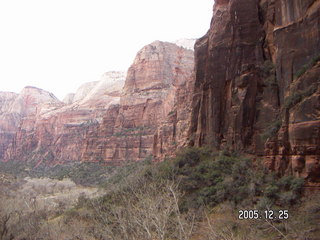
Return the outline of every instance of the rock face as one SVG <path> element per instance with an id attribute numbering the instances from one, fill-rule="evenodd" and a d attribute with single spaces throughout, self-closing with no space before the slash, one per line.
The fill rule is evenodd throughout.
<path id="1" fill-rule="evenodd" d="M 22 119 L 32 117 L 38 113 L 54 106 L 57 106 L 61 104 L 59 100 L 51 93 L 37 88 L 31 87 L 25 87 L 19 94 L 4 92 L 0 92 L 0 159 L 4 159 L 3 158 L 8 147 L 13 140 L 18 129 Z"/>
<path id="2" fill-rule="evenodd" d="M 18 94 L 6 92 L 0 92 L 0 159 L 3 158 L 4 153 L 14 136 L 17 129 L 18 123 L 20 119 L 20 118 L 19 114 L 16 114 L 10 113 L 10 109 Z"/>
<path id="3" fill-rule="evenodd" d="M 50 107 L 51 106 L 56 106 L 56 105 L 61 103 L 53 94 L 44 90 L 34 87 L 33 87 L 28 86 L 23 89 L 15 100 L 10 108 L 9 112 L 12 113 L 16 113 L 21 115 L 21 117 L 25 117 L 36 114 L 40 111 Z"/>
<path id="4" fill-rule="evenodd" d="M 121 72 L 111 72 L 103 75 L 100 81 L 85 84 L 78 89 L 74 96 L 68 97 L 66 101 L 71 104 L 47 104 L 32 114 L 22 118 L 17 132 L 12 142 L 6 151 L 5 159 L 9 160 L 32 161 L 37 164 L 45 163 L 50 164 L 64 163 L 68 161 L 80 161 L 83 154 L 86 148 L 86 138 L 89 132 L 102 122 L 102 119 L 110 105 L 119 103 L 120 97 L 120 92 L 123 86 L 125 78 L 125 73 Z"/>
<path id="5" fill-rule="evenodd" d="M 87 141 L 88 150 L 84 156 L 86 160 L 100 159 L 111 162 L 117 162 L 127 160 L 141 160 L 153 155 L 155 158 L 162 158 L 165 154 L 170 155 L 178 144 L 178 139 L 174 142 L 177 137 L 182 145 L 182 132 L 187 132 L 188 112 L 181 110 L 177 113 L 175 109 L 181 100 L 179 97 L 181 91 L 191 84 L 193 68 L 193 51 L 188 50 L 171 43 L 167 43 L 156 41 L 140 50 L 137 55 L 133 63 L 129 69 L 119 105 L 114 105 L 108 109 L 108 112 L 97 130 L 92 132 Z M 165 151 L 170 147 L 172 151 Z M 175 118 L 174 122 L 171 118 Z"/>
<path id="6" fill-rule="evenodd" d="M 28 101 L 19 96 L 13 100 L 14 109 L 21 110 L 21 119 L 14 135 L 5 143 L 11 142 L 9 146 L 3 148 L 5 160 L 31 161 L 37 165 L 42 164 L 51 165 L 73 161 L 107 162 L 113 164 L 129 160 L 142 160 L 152 156 L 156 159 L 162 159 L 166 156 L 172 155 L 177 148 L 185 145 L 189 128 L 190 110 L 192 98 L 194 58 L 194 52 L 175 44 L 156 41 L 140 50 L 127 74 L 120 72 L 109 72 L 103 75 L 100 81 L 83 84 L 74 94 L 68 94 L 62 103 L 40 105 L 43 107 L 29 108 L 38 104 L 29 101 L 26 109 L 18 104 Z M 184 41 L 185 45 L 191 41 Z"/>
<path id="7" fill-rule="evenodd" d="M 281 122 L 281 126 L 276 136 L 268 141 L 266 147 L 267 162 L 270 168 L 275 170 L 283 174 L 287 173 L 305 177 L 312 182 L 320 180 L 320 90 L 319 86 L 320 80 L 319 76 L 320 72 L 320 1 L 316 0 L 296 1 L 275 1 L 273 5 L 268 5 L 267 12 L 275 11 L 273 37 L 275 52 L 271 55 L 275 62 L 276 68 L 276 77 L 279 87 L 279 92 L 280 112 L 278 117 Z"/>
<path id="8" fill-rule="evenodd" d="M 37 164 L 46 163 L 54 164 L 69 161 L 99 161 L 113 163 L 129 160 L 141 160 L 152 156 L 159 160 L 172 155 L 177 148 L 189 145 L 201 146 L 209 145 L 218 150 L 227 149 L 243 152 L 263 158 L 265 165 L 280 175 L 291 174 L 304 177 L 311 183 L 320 183 L 320 91 L 319 87 L 320 65 L 320 0 L 216 0 L 214 5 L 211 26 L 207 34 L 195 43 L 195 53 L 190 50 L 194 44 L 188 40 L 179 41 L 175 44 L 156 41 L 140 50 L 127 73 L 115 72 L 105 73 L 100 81 L 88 83 L 81 86 L 75 94 L 68 95 L 62 104 L 50 93 L 34 88 L 27 87 L 18 95 L 10 93 L 0 93 L 0 158 L 22 160 L 34 160 Z"/>
<path id="9" fill-rule="evenodd" d="M 320 0 L 308 0 L 304 1 L 296 0 L 216 0 L 210 29 L 207 34 L 196 42 L 195 49 L 195 85 L 192 109 L 191 127 L 189 134 L 189 144 L 199 146 L 208 144 L 219 150 L 227 148 L 253 154 L 264 157 L 266 165 L 280 174 L 293 174 L 304 177 L 312 181 L 320 181 L 320 139 L 319 84 L 320 28 L 319 24 L 320 14 Z"/>
<path id="10" fill-rule="evenodd" d="M 126 74 L 125 72 L 121 72 L 111 71 L 113 72 L 108 72 L 102 75 L 100 81 L 95 84 L 85 96 L 79 102 L 80 106 L 81 105 L 91 106 L 95 108 L 105 108 L 105 103 L 117 99 L 121 96 L 123 86 L 125 82 Z M 78 90 L 73 99 L 73 103 L 77 101 L 77 98 Z"/>

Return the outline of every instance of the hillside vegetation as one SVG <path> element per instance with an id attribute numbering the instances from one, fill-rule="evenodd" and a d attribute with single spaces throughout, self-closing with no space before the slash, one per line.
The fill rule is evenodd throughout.
<path id="1" fill-rule="evenodd" d="M 46 212 L 33 202 L 33 210 L 28 212 L 21 210 L 19 214 L 26 217 L 32 213 L 32 218 L 37 224 L 37 229 L 26 221 L 17 223 L 17 218 L 14 211 L 8 212 L 1 210 L 2 240 L 9 239 L 121 239 L 131 240 L 138 239 L 176 239 L 183 240 L 194 239 L 225 240 L 252 239 L 315 239 L 320 233 L 318 224 L 320 219 L 320 197 L 314 193 L 310 199 L 303 196 L 303 180 L 289 176 L 281 178 L 267 171 L 256 161 L 231 153 L 215 153 L 207 149 L 191 148 L 183 151 L 175 158 L 158 163 L 147 161 L 127 164 L 114 170 L 99 184 L 105 193 L 93 198 L 86 194 L 79 195 L 76 204 L 59 206 Z M 239 211 L 244 209 L 271 210 L 288 210 L 289 218 L 284 220 L 258 219 L 239 219 Z M 24 229 L 23 234 L 17 230 L 18 226 Z M 72 173 L 76 176 L 77 170 L 82 168 L 75 168 Z"/>

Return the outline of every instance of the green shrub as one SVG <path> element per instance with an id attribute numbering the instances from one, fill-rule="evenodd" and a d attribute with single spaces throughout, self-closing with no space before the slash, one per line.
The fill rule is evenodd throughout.
<path id="1" fill-rule="evenodd" d="M 264 198 L 275 204 L 282 205 L 286 203 L 294 204 L 301 196 L 301 192 L 303 184 L 303 179 L 298 179 L 292 176 L 279 178 L 274 174 L 269 173 L 263 166 L 254 166 L 251 159 L 243 158 L 243 157 L 226 153 L 215 154 L 208 149 L 200 148 L 189 148 L 180 152 L 175 159 L 162 162 L 155 165 L 153 164 L 143 170 L 143 178 L 142 182 L 151 181 L 173 180 L 179 182 L 179 188 L 184 194 L 181 203 L 181 209 L 185 211 L 194 208 L 196 209 L 204 205 L 209 206 L 214 206 L 225 201 L 229 201 L 236 205 L 242 204 L 244 202 L 255 202 L 257 198 Z"/>
<path id="2" fill-rule="evenodd" d="M 89 162 L 80 162 L 72 163 L 61 165 L 51 166 L 41 165 L 35 168 L 35 163 L 24 162 L 16 161 L 11 161 L 7 162 L 0 162 L 0 172 L 9 173 L 19 177 L 27 177 L 27 176 L 35 178 L 48 177 L 54 179 L 62 180 L 64 178 L 69 178 L 76 183 L 87 186 L 97 186 L 102 184 L 106 182 L 114 170 L 114 167 L 107 166 L 101 163 Z"/>
<path id="3" fill-rule="evenodd" d="M 311 96 L 313 94 L 317 91 L 317 86 L 316 84 L 312 84 L 312 85 L 308 87 L 308 88 L 304 90 L 300 90 L 293 93 L 286 98 L 285 97 L 284 106 L 282 106 L 286 109 L 289 109 L 293 107 L 299 103 L 304 99 L 307 97 Z"/>
<path id="4" fill-rule="evenodd" d="M 282 122 L 280 119 L 276 119 L 275 121 L 271 122 L 271 124 L 267 126 L 266 130 L 264 132 L 261 136 L 262 140 L 266 141 L 268 139 L 271 137 L 275 136 L 278 132 L 280 129 Z"/>
<path id="5" fill-rule="evenodd" d="M 276 80 L 276 79 L 275 75 L 272 75 L 270 76 L 265 79 L 265 83 L 269 85 L 273 85 L 277 83 Z"/>
<path id="6" fill-rule="evenodd" d="M 309 62 L 301 67 L 302 68 L 298 70 L 295 74 L 295 78 L 298 78 L 302 76 L 305 72 L 311 68 L 319 61 L 320 61 L 320 55 L 316 55 L 318 56 L 313 57 Z"/>
<path id="7" fill-rule="evenodd" d="M 290 176 L 291 178 L 290 190 L 294 192 L 296 194 L 301 195 L 302 193 L 303 188 L 304 184 L 304 180 L 301 178 L 297 178 Z"/>
<path id="8" fill-rule="evenodd" d="M 200 152 L 201 150 L 197 148 L 189 148 L 183 151 L 184 152 L 179 153 L 174 161 L 175 167 L 179 169 L 183 169 L 185 166 L 188 167 L 196 165 L 200 160 Z"/>
<path id="9" fill-rule="evenodd" d="M 269 198 L 265 197 L 261 197 L 258 201 L 255 207 L 255 208 L 263 211 L 269 209 L 274 205 L 274 201 L 273 201 Z"/>
<path id="10" fill-rule="evenodd" d="M 128 128 L 124 128 L 119 132 L 114 133 L 113 136 L 120 137 L 139 136 L 142 136 L 147 135 L 146 129 L 147 130 L 150 128 L 147 126 L 138 126 L 140 127 Z"/>
<path id="11" fill-rule="evenodd" d="M 303 183 L 303 179 L 298 179 L 292 176 L 287 176 L 280 178 L 269 172 L 257 162 L 253 164 L 252 160 L 237 155 L 233 155 L 228 152 L 215 153 L 206 148 L 189 148 L 178 153 L 176 158 L 157 163 L 149 161 L 128 164 L 116 170 L 105 185 L 107 194 L 95 200 L 79 199 L 78 207 L 82 212 L 87 212 L 86 208 L 93 210 L 92 217 L 103 216 L 104 221 L 107 220 L 112 227 L 118 227 L 114 224 L 119 216 L 128 219 L 127 212 L 133 211 L 131 217 L 135 217 L 133 212 L 137 209 L 143 211 L 145 204 L 158 204 L 159 208 L 163 204 L 159 202 L 159 197 L 165 192 L 169 193 L 163 200 L 170 198 L 173 194 L 167 189 L 174 188 L 179 192 L 178 213 L 184 215 L 193 212 L 197 214 L 197 220 L 204 216 L 200 214 L 205 206 L 210 209 L 225 203 L 233 209 L 258 209 L 262 210 L 271 209 L 286 209 L 300 201 Z M 176 213 L 169 216 L 172 220 L 176 217 Z M 128 204 L 133 206 L 136 208 L 128 208 Z M 237 233 L 237 228 L 232 230 Z"/>
<path id="12" fill-rule="evenodd" d="M 204 204 L 208 206 L 213 206 L 225 200 L 231 200 L 236 202 L 240 202 L 242 197 L 247 193 L 247 189 L 243 186 L 248 182 L 243 180 L 243 176 L 246 176 L 246 171 L 252 161 L 238 157 L 213 154 L 209 149 L 189 148 L 181 152 L 170 164 L 166 163 L 162 163 L 159 165 L 161 174 L 163 176 L 167 176 L 169 175 L 179 181 L 181 191 L 185 192 L 185 196 L 182 203 L 182 209 L 186 210 L 190 208 L 196 208 Z M 230 184 L 230 180 L 232 180 L 232 184 Z"/>
<path id="13" fill-rule="evenodd" d="M 261 69 L 264 75 L 267 76 L 274 73 L 275 71 L 275 67 L 272 61 L 268 60 L 266 61 L 265 61 L 261 67 Z"/>
<path id="14" fill-rule="evenodd" d="M 269 180 L 269 184 L 265 187 L 264 193 L 264 197 L 268 199 L 272 202 L 275 203 L 280 206 L 287 206 L 292 205 L 296 203 L 300 200 L 304 183 L 304 180 L 301 178 L 297 178 L 293 176 L 285 176 L 283 177 L 278 179 L 274 178 L 275 179 Z"/>
<path id="15" fill-rule="evenodd" d="M 265 197 L 271 200 L 276 200 L 278 197 L 279 187 L 275 185 L 271 184 L 272 185 L 267 185 L 264 191 L 265 195 Z"/>
<path id="16" fill-rule="evenodd" d="M 300 193 L 303 186 L 303 183 L 302 179 L 296 178 L 292 176 L 285 176 L 280 179 L 278 184 L 283 190 L 287 191 L 291 190 L 295 192 L 296 193 Z"/>
<path id="17" fill-rule="evenodd" d="M 285 192 L 280 194 L 279 197 L 279 201 L 280 205 L 285 206 L 290 206 L 295 204 L 299 198 L 296 194 L 291 191 L 287 192 Z"/>
<path id="18" fill-rule="evenodd" d="M 273 85 L 277 83 L 276 78 L 275 71 L 275 67 L 272 61 L 268 60 L 266 61 L 265 61 L 261 67 L 260 66 L 261 70 L 262 76 L 266 85 Z"/>

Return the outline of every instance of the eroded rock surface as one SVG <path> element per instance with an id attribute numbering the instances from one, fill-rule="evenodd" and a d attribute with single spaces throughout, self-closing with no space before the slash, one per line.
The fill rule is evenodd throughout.
<path id="1" fill-rule="evenodd" d="M 208 144 L 217 149 L 223 149 L 228 148 L 264 157 L 266 165 L 280 174 L 293 174 L 304 177 L 312 181 L 320 181 L 320 147 L 319 82 L 320 28 L 319 24 L 320 14 L 320 0 L 308 0 L 304 1 L 296 0 L 220 0 L 215 3 L 211 27 L 207 34 L 196 42 L 195 48 L 196 66 L 195 71 L 196 75 L 189 144 L 201 146 Z"/>
<path id="2" fill-rule="evenodd" d="M 51 164 L 64 163 L 70 161 L 80 161 L 86 149 L 86 139 L 91 130 L 100 124 L 107 111 L 108 107 L 113 104 L 118 104 L 120 100 L 120 93 L 124 83 L 125 77 L 125 73 L 121 72 L 111 72 L 103 75 L 100 81 L 92 82 L 81 86 L 72 98 L 67 99 L 70 104 L 46 104 L 38 105 L 37 111 L 22 118 L 20 122 L 19 127 L 12 142 L 6 151 L 5 159 L 9 160 L 32 161 L 37 164 Z"/>
<path id="3" fill-rule="evenodd" d="M 181 109 L 178 116 L 175 121 L 171 120 L 173 115 L 177 115 L 175 109 L 180 102 L 179 96 L 181 89 L 186 89 L 186 86 L 192 82 L 193 63 L 193 51 L 188 50 L 171 43 L 167 43 L 156 41 L 140 50 L 137 55 L 133 63 L 129 69 L 119 105 L 114 105 L 108 109 L 107 113 L 98 129 L 88 138 L 88 150 L 83 158 L 89 160 L 96 159 L 100 159 L 111 162 L 116 162 L 128 160 L 141 160 L 151 156 L 159 159 L 171 154 L 178 144 L 178 141 L 182 144 L 182 134 L 180 132 L 187 132 L 187 124 L 189 113 Z M 179 132 L 179 139 L 175 141 L 177 134 Z M 170 146 L 171 151 L 167 150 Z"/>
<path id="4" fill-rule="evenodd" d="M 61 102 L 51 93 L 34 87 L 25 87 L 19 94 L 7 92 L 1 92 L 0 95 L 0 159 L 3 159 L 6 151 L 8 147 L 12 142 L 19 128 L 22 118 L 28 118 L 34 116 L 38 113 L 47 109 L 58 106 L 61 106 Z"/>
<path id="5" fill-rule="evenodd" d="M 0 92 L 0 159 L 3 157 L 4 153 L 8 146 L 11 142 L 17 129 L 19 120 L 20 120 L 20 115 L 18 114 L 10 113 L 10 109 L 18 94 L 14 93 L 6 92 Z"/>
<path id="6" fill-rule="evenodd" d="M 125 161 L 132 161 L 141 160 L 151 157 L 159 160 L 174 153 L 177 148 L 185 145 L 189 126 L 190 112 L 193 84 L 194 52 L 185 48 L 194 44 L 186 40 L 181 43 L 184 47 L 171 43 L 156 41 L 146 46 L 139 51 L 127 74 L 122 72 L 109 72 L 103 75 L 100 81 L 85 83 L 73 94 L 68 94 L 62 103 L 57 104 L 49 103 L 38 105 L 29 101 L 26 108 L 19 105 L 22 100 L 18 97 L 13 100 L 16 109 L 21 109 L 23 117 L 19 121 L 19 127 L 13 137 L 10 138 L 11 142 L 5 151 L 5 160 L 33 161 L 36 165 L 43 164 L 51 165 L 73 161 L 91 161 L 108 162 L 113 165 Z M 39 107 L 33 107 L 29 109 L 29 105 Z"/>

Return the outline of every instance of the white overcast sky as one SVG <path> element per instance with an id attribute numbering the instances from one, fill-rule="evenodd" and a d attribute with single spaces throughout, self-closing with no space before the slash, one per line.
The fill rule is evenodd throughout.
<path id="1" fill-rule="evenodd" d="M 68 92 L 74 92 L 83 82 L 97 81 L 104 72 L 114 70 L 127 70 L 137 53 L 143 46 L 156 40 L 173 41 L 183 38 L 198 38 L 205 34 L 209 28 L 214 0 L 60 0 L 0 0 L 0 91 L 7 91 L 20 92 L 23 87 L 27 85 L 35 86 L 52 92 L 61 100 Z"/>

